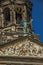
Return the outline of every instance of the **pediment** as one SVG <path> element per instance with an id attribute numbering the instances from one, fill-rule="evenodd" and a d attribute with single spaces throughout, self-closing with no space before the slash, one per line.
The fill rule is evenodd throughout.
<path id="1" fill-rule="evenodd" d="M 43 57 L 43 46 L 41 46 L 35 42 L 32 41 L 27 38 L 25 39 L 19 39 L 19 42 L 18 40 L 11 43 L 12 44 L 8 43 L 10 44 L 5 44 L 5 46 L 0 47 L 0 56 L 27 56 L 31 57 L 29 56 L 36 57 Z"/>

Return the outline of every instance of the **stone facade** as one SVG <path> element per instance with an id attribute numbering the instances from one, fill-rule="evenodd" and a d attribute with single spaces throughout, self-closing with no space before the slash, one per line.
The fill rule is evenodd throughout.
<path id="1" fill-rule="evenodd" d="M 9 55 L 14 56 L 23 56 L 21 57 L 25 56 L 32 57 L 30 56 L 35 57 L 43 57 L 43 47 L 34 42 L 31 41 L 27 39 L 24 39 L 24 40 L 16 42 L 17 43 L 13 43 L 9 46 L 5 46 L 4 48 L 0 49 L 0 55 L 5 56 L 11 56 Z M 13 45 L 12 46 L 12 44 L 13 44 Z"/>
<path id="2" fill-rule="evenodd" d="M 42 46 L 39 44 L 37 43 L 41 42 L 39 40 L 39 35 L 35 35 L 32 28 L 32 3 L 28 0 L 1 0 L 0 3 L 0 65 L 43 65 L 43 61 L 42 63 L 43 57 L 43 46 Z"/>
<path id="3" fill-rule="evenodd" d="M 8 65 L 6 64 L 13 65 L 13 64 L 16 65 L 14 64 L 19 65 L 17 64 L 22 65 L 20 64 L 24 65 L 26 64 L 27 65 L 43 65 L 43 45 L 42 47 L 39 43 L 38 45 L 38 42 L 35 42 L 29 39 L 28 40 L 28 36 L 27 38 L 23 39 L 25 38 L 22 38 L 18 40 L 14 41 L 11 43 L 2 45 L 1 47 L 0 45 L 0 64 L 3 64 Z M 32 60 L 32 58 L 33 58 L 33 59 Z M 27 60 L 26 61 L 26 59 L 27 59 Z"/>
<path id="4" fill-rule="evenodd" d="M 19 12 L 22 13 L 22 20 L 27 20 L 27 12 L 26 8 L 30 8 L 28 7 L 26 6 L 30 6 L 31 9 L 32 7 L 31 3 L 27 5 L 25 1 L 21 1 L 21 0 L 16 1 L 10 0 L 12 1 L 7 0 L 5 1 L 1 1 L 0 12 L 0 19 L 1 17 L 0 22 L 2 24 L 0 24 L 3 28 L 5 25 L 4 24 L 5 20 L 6 22 L 5 15 L 7 15 L 8 14 L 7 9 L 10 11 L 10 21 L 9 19 L 10 23 L 9 24 L 13 22 L 15 25 L 16 23 L 16 12 Z M 32 11 L 30 9 L 28 10 Z M 6 14 L 4 13 L 7 12 Z M 20 11 L 21 8 L 21 12 Z M 28 1 L 28 3 L 29 3 L 29 2 Z M 30 16 L 31 18 L 31 15 Z M 6 17 L 7 17 L 8 16 L 6 16 Z M 12 19 L 12 17 L 13 17 L 13 18 Z"/>
<path id="5" fill-rule="evenodd" d="M 28 36 L 28 34 L 32 34 L 33 33 L 32 28 L 32 24 L 31 26 L 32 22 L 32 13 L 31 15 L 32 11 L 32 3 L 30 1 L 24 0 L 5 0 L 3 1 L 4 0 L 0 1 L 0 43 L 4 43 L 10 41 L 11 39 L 11 41 L 15 39 L 15 37 L 24 36 Z M 29 19 L 28 20 L 28 18 L 29 18 Z"/>

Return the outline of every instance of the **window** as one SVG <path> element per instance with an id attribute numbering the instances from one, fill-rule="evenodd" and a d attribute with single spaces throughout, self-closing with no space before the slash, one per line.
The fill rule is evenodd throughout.
<path id="1" fill-rule="evenodd" d="M 16 22 L 17 24 L 21 24 L 22 18 L 22 11 L 21 13 L 22 9 L 18 7 L 17 9 L 16 7 Z"/>
<path id="2" fill-rule="evenodd" d="M 4 23 L 6 27 L 9 23 L 10 21 L 10 9 L 8 7 L 4 9 Z"/>

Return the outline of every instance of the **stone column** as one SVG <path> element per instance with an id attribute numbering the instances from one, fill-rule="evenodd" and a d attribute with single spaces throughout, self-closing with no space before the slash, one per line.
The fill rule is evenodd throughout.
<path id="1" fill-rule="evenodd" d="M 0 27 L 2 27 L 2 22 L 1 11 L 1 7 L 0 9 Z"/>
<path id="2" fill-rule="evenodd" d="M 10 13 L 10 17 L 11 23 L 17 24 L 16 23 L 16 16 L 14 8 L 14 5 L 12 5 Z"/>
<path id="3" fill-rule="evenodd" d="M 10 12 L 10 21 L 12 25 L 12 9 Z"/>
<path id="4" fill-rule="evenodd" d="M 4 18 L 3 9 L 1 9 L 1 24 L 3 28 L 4 26 Z"/>
<path id="5" fill-rule="evenodd" d="M 26 7 L 25 5 L 24 7 L 23 16 L 22 14 L 23 21 L 26 21 L 27 20 L 27 16 Z"/>
<path id="6" fill-rule="evenodd" d="M 0 27 L 2 27 L 2 18 L 0 14 Z"/>
<path id="7" fill-rule="evenodd" d="M 4 17 L 2 13 L 2 27 L 4 27 Z"/>
<path id="8" fill-rule="evenodd" d="M 14 24 L 16 24 L 16 15 L 15 11 L 13 11 L 14 15 Z"/>

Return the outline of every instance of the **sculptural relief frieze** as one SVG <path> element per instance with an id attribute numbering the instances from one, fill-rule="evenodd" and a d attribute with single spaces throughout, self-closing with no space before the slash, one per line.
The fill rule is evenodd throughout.
<path id="1" fill-rule="evenodd" d="M 16 56 L 34 56 L 39 57 L 43 57 L 43 47 L 40 47 L 42 46 L 35 44 L 37 43 L 32 42 L 29 40 L 24 40 L 26 41 L 22 41 L 17 43 L 13 45 L 7 46 L 6 47 L 1 49 L 0 51 L 0 55 L 2 55 L 9 56 L 7 55 Z"/>
<path id="2" fill-rule="evenodd" d="M 0 12 L 2 12 L 0 16 L 1 17 L 0 24 L 2 24 L 0 25 L 1 28 L 0 28 L 0 46 L 1 44 L 8 43 L 10 41 L 11 42 L 12 40 L 15 40 L 15 37 L 17 37 L 18 38 L 19 36 L 26 36 L 30 34 L 33 34 L 33 29 L 32 29 L 31 20 L 32 20 L 32 15 L 31 14 L 32 13 L 32 3 L 26 0 L 23 0 L 21 1 L 21 0 L 18 0 L 18 1 L 16 0 L 16 2 L 13 0 L 10 1 L 8 0 L 8 3 L 5 2 L 3 1 L 1 2 L 1 7 L 0 8 L 1 8 L 1 11 Z M 33 57 L 33 56 L 36 56 L 36 57 L 43 57 L 43 47 L 40 46 L 34 42 L 31 42 L 32 41 L 27 39 L 26 40 L 20 41 L 19 42 L 15 43 L 14 44 L 12 43 L 10 46 L 9 45 L 8 46 L 6 45 L 6 47 L 3 48 L 0 48 L 0 57 L 2 55 L 3 56 L 4 55 L 5 56 L 11 55 L 11 56 L 32 56 Z M 19 34 L 15 35 L 15 33 L 18 33 L 19 31 L 20 35 Z M 22 31 L 23 35 L 21 34 Z M 33 35 L 33 38 L 35 34 Z M 26 34 L 24 35 L 25 32 Z M 3 4 L 3 7 L 2 4 Z M 17 15 L 19 15 L 17 16 Z M 28 19 L 29 18 L 29 20 Z M 21 20 L 19 21 L 19 20 Z M 15 24 L 13 25 L 13 24 Z M 14 26 L 12 27 L 12 26 Z M 2 29 L 2 28 L 4 28 Z M 29 33 L 27 34 L 27 33 Z M 3 3 L 2 2 L 3 2 Z M 29 3 L 30 3 L 30 4 Z M 3 10 L 4 10 L 4 11 Z M 30 12 L 31 12 L 31 13 Z M 18 16 L 19 16 L 19 17 Z M 16 26 L 15 26 L 16 25 Z M 21 25 L 22 25 L 22 26 Z M 2 31 L 3 30 L 3 31 Z M 9 34 L 9 35 L 8 35 Z M 13 44 L 13 45 L 12 44 Z"/>

